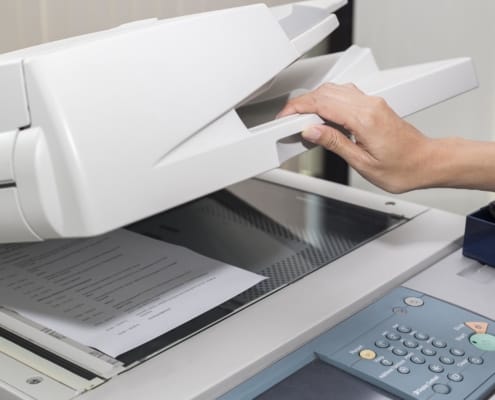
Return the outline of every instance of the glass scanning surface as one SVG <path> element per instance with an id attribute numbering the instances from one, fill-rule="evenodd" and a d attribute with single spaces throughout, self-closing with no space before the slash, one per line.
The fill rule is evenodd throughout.
<path id="1" fill-rule="evenodd" d="M 131 225 L 128 229 L 150 237 L 186 247 L 201 254 L 260 274 L 269 278 L 228 302 L 149 343 L 120 357 L 123 362 L 131 362 L 180 340 L 248 304 L 294 281 L 344 255 L 361 245 L 404 222 L 403 218 L 287 187 L 253 179 L 241 183 Z"/>

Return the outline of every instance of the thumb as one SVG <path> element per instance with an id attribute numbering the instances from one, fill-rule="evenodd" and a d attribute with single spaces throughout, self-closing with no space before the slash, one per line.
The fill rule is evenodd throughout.
<path id="1" fill-rule="evenodd" d="M 324 125 L 314 125 L 302 132 L 303 138 L 309 142 L 317 144 L 338 155 L 346 161 L 353 167 L 363 155 L 363 150 L 338 130 L 330 126 Z"/>

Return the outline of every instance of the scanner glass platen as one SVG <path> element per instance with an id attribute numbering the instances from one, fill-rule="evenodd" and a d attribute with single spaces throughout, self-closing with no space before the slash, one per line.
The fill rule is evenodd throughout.
<path id="1" fill-rule="evenodd" d="M 129 226 L 131 231 L 189 248 L 199 253 L 268 277 L 269 278 L 231 300 L 148 343 L 122 355 L 119 359 L 125 363 L 132 363 L 183 339 L 249 304 L 301 278 L 404 222 L 405 218 L 255 179 L 246 181 Z"/>

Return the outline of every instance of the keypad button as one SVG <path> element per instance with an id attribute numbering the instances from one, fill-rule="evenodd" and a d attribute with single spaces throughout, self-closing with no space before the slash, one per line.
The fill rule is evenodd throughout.
<path id="1" fill-rule="evenodd" d="M 393 341 L 397 341 L 401 339 L 401 336 L 398 334 L 394 332 L 390 332 L 385 335 L 386 338 Z"/>
<path id="2" fill-rule="evenodd" d="M 465 352 L 461 349 L 455 348 L 451 348 L 449 352 L 453 355 L 456 356 L 464 356 L 465 354 Z"/>
<path id="3" fill-rule="evenodd" d="M 414 335 L 415 338 L 419 340 L 425 341 L 429 339 L 429 335 L 424 333 L 418 332 L 417 331 Z"/>
<path id="4" fill-rule="evenodd" d="M 410 373 L 410 369 L 408 367 L 404 366 L 401 366 L 397 368 L 397 371 L 402 374 L 408 374 Z"/>
<path id="5" fill-rule="evenodd" d="M 360 351 L 359 355 L 362 359 L 371 360 L 375 359 L 376 357 L 376 353 L 372 350 L 368 349 L 364 349 Z"/>
<path id="6" fill-rule="evenodd" d="M 455 360 L 451 357 L 445 356 L 443 356 L 439 358 L 439 361 L 443 364 L 450 365 L 454 364 Z"/>
<path id="7" fill-rule="evenodd" d="M 486 334 L 488 328 L 488 324 L 486 321 L 483 321 L 479 322 L 466 322 L 464 323 L 467 327 L 471 329 L 477 334 Z"/>
<path id="8" fill-rule="evenodd" d="M 416 356 L 410 356 L 410 361 L 414 363 L 415 364 L 423 364 L 425 363 L 425 359 L 423 357 L 414 355 Z"/>
<path id="9" fill-rule="evenodd" d="M 379 362 L 384 366 L 392 366 L 393 364 L 394 363 L 390 360 L 386 359 L 383 359 Z"/>
<path id="10" fill-rule="evenodd" d="M 451 373 L 447 375 L 447 377 L 448 379 L 454 382 L 459 382 L 463 381 L 464 378 L 462 374 L 458 373 Z"/>
<path id="11" fill-rule="evenodd" d="M 381 348 L 388 348 L 390 345 L 388 341 L 384 340 L 378 340 L 375 342 L 375 346 Z"/>
<path id="12" fill-rule="evenodd" d="M 474 365 L 480 365 L 484 363 L 484 362 L 483 358 L 479 357 L 468 357 L 468 362 Z"/>
<path id="13" fill-rule="evenodd" d="M 427 356 L 434 356 L 436 355 L 436 351 L 433 349 L 427 348 L 423 348 L 422 350 L 421 348 L 421 353 Z"/>
<path id="14" fill-rule="evenodd" d="M 431 344 L 435 347 L 438 348 L 443 348 L 447 347 L 447 343 L 446 342 L 442 340 L 436 339 L 437 340 L 433 340 Z"/>
<path id="15" fill-rule="evenodd" d="M 398 356 L 403 356 L 407 354 L 408 353 L 405 349 L 399 348 L 394 348 L 392 351 L 392 353 Z"/>
<path id="16" fill-rule="evenodd" d="M 408 348 L 414 348 L 418 347 L 418 343 L 414 341 L 410 340 L 404 340 L 403 343 L 404 346 Z"/>
<path id="17" fill-rule="evenodd" d="M 440 366 L 442 365 L 434 364 L 430 364 L 428 367 L 431 372 L 438 373 L 442 373 L 444 371 L 444 367 Z"/>
<path id="18" fill-rule="evenodd" d="M 404 303 L 410 306 L 415 307 L 419 307 L 424 305 L 424 301 L 420 298 L 416 297 L 408 297 L 404 298 Z"/>
<path id="19" fill-rule="evenodd" d="M 439 383 L 432 385 L 432 389 L 435 393 L 442 394 L 449 394 L 451 390 L 449 386 L 444 384 Z"/>
<path id="20" fill-rule="evenodd" d="M 469 337 L 469 340 L 471 344 L 477 348 L 482 351 L 487 351 L 491 352 L 495 351 L 495 335 L 485 333 L 483 334 L 475 334 Z"/>
<path id="21" fill-rule="evenodd" d="M 413 330 L 411 328 L 405 325 L 401 325 L 397 327 L 397 331 L 401 332 L 402 333 L 409 333 Z"/>

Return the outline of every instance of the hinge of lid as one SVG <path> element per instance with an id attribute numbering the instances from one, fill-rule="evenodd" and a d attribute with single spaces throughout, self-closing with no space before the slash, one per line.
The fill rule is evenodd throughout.
<path id="1" fill-rule="evenodd" d="M 13 60 L 0 63 L 0 136 L 3 132 L 15 130 L 30 125 L 30 117 L 23 70 L 22 60 Z"/>

